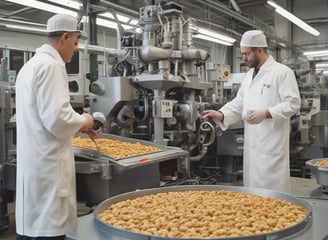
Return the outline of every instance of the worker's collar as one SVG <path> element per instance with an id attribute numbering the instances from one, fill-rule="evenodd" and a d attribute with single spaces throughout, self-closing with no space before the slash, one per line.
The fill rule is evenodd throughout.
<path id="1" fill-rule="evenodd" d="M 259 72 L 260 68 L 256 68 L 255 66 L 253 73 L 252 79 L 254 79 L 258 72 Z"/>

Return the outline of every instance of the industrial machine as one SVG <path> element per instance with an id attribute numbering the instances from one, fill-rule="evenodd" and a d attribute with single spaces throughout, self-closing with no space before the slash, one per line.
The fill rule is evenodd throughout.
<path id="1" fill-rule="evenodd" d="M 117 50 L 110 53 L 108 59 L 111 67 L 106 77 L 102 77 L 92 83 L 90 88 L 95 97 L 91 98 L 90 105 L 91 112 L 101 112 L 108 118 L 104 127 L 104 132 L 130 138 L 151 141 L 156 144 L 178 147 L 186 151 L 189 157 L 178 163 L 178 170 L 188 175 L 190 162 L 202 159 L 206 155 L 209 145 L 214 141 L 218 128 L 201 128 L 202 120 L 199 114 L 205 109 L 219 100 L 219 75 L 226 79 L 230 71 L 227 67 L 218 68 L 214 63 L 208 63 L 209 53 L 203 50 L 195 48 L 193 42 L 193 35 L 198 33 L 196 22 L 193 18 L 183 19 L 183 8 L 175 2 L 169 2 L 156 5 L 148 5 L 140 8 L 140 17 L 138 26 L 142 31 L 129 30 L 121 33 L 121 41 Z"/>
<path id="2" fill-rule="evenodd" d="M 92 83 L 91 90 L 96 96 L 90 103 L 92 111 L 99 111 L 104 113 L 108 118 L 107 132 L 113 132 L 118 131 L 120 135 L 150 140 L 156 144 L 178 146 L 187 150 L 193 155 L 191 151 L 195 150 L 199 155 L 199 135 L 197 131 L 200 124 L 200 112 L 204 109 L 206 104 L 203 100 L 204 93 L 213 86 L 207 77 L 206 61 L 209 55 L 206 51 L 195 48 L 193 44 L 192 35 L 198 32 L 195 20 L 191 18 L 184 20 L 182 14 L 182 7 L 174 2 L 169 2 L 162 5 L 149 5 L 140 9 L 139 25 L 141 29 L 141 34 L 130 30 L 121 34 L 121 45 L 115 55 L 111 57 L 112 67 L 107 76 Z"/>
<path id="3" fill-rule="evenodd" d="M 306 58 L 299 56 L 286 61 L 285 64 L 294 70 L 299 87 L 301 99 L 301 108 L 299 114 L 291 119 L 290 150 L 291 155 L 290 160 L 291 160 L 290 164 L 292 176 L 303 177 L 309 178 L 312 174 L 306 166 L 305 162 L 310 159 L 326 157 L 328 153 L 327 145 L 328 141 L 328 135 L 327 131 L 328 125 L 326 121 L 328 115 L 327 106 L 327 84 L 323 77 L 319 81 L 316 76 L 312 74 L 309 62 Z"/>
<path id="4" fill-rule="evenodd" d="M 14 90 L 12 84 L 8 81 L 7 64 L 7 59 L 1 59 L 0 70 L 0 231 L 5 229 L 8 227 L 9 221 L 7 203 L 12 202 L 13 198 L 12 185 L 16 183 L 11 181 L 14 177 L 15 179 L 15 174 L 11 175 L 12 170 L 15 171 L 12 166 L 12 161 L 15 161 L 16 151 L 15 140 L 16 142 L 16 125 L 12 118 L 14 114 L 15 105 L 14 100 Z"/>

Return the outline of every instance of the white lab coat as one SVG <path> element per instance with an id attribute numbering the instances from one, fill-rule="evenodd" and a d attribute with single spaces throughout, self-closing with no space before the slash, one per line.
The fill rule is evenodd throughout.
<path id="1" fill-rule="evenodd" d="M 290 189 L 289 145 L 290 123 L 290 117 L 298 112 L 300 108 L 300 96 L 296 80 L 293 71 L 286 66 L 275 61 L 271 55 L 262 66 L 253 80 L 252 77 L 254 69 L 248 71 L 235 99 L 223 106 L 220 110 L 224 115 L 224 121 L 220 124 L 223 130 L 240 120 L 244 120 L 244 145 L 243 168 L 243 178 L 244 186 L 249 187 L 263 188 L 288 193 Z M 258 124 L 251 125 L 246 120 L 248 110 L 255 110 L 257 109 L 268 109 L 272 115 L 272 119 L 266 119 Z"/>
<path id="2" fill-rule="evenodd" d="M 51 45 L 46 44 L 36 50 L 35 56 L 23 66 L 18 75 L 16 84 L 17 130 L 17 172 L 16 195 L 16 230 L 18 234 L 30 236 L 55 236 L 64 235 L 67 230 L 75 225 L 77 220 L 74 153 L 73 153 L 71 140 L 74 133 L 78 131 L 86 121 L 85 117 L 75 112 L 71 106 L 65 64 L 57 51 Z"/>

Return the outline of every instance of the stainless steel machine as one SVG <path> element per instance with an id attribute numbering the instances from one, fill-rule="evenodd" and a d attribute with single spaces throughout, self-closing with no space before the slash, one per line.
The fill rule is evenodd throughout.
<path id="1" fill-rule="evenodd" d="M 193 35 L 199 32 L 194 18 L 183 18 L 183 7 L 174 2 L 162 2 L 155 5 L 146 5 L 140 9 L 139 23 L 134 30 L 118 31 L 120 41 L 116 50 L 108 52 L 108 62 L 110 66 L 107 76 L 99 78 L 91 84 L 90 89 L 94 96 L 90 98 L 90 106 L 91 112 L 102 112 L 106 117 L 106 123 L 103 129 L 104 133 L 115 135 L 131 139 L 149 141 L 161 146 L 177 147 L 187 152 L 187 157 L 171 156 L 169 160 L 178 160 L 172 171 L 182 173 L 186 178 L 190 178 L 190 166 L 192 162 L 198 162 L 207 154 L 209 145 L 213 143 L 219 130 L 210 123 L 203 121 L 200 116 L 202 111 L 218 101 L 219 95 L 218 91 L 222 84 L 218 83 L 220 74 L 226 77 L 228 72 L 228 67 L 222 68 L 208 62 L 209 53 L 195 47 L 193 41 Z M 144 166 L 138 166 L 135 171 L 145 172 Z"/>
<path id="2" fill-rule="evenodd" d="M 139 27 L 141 28 L 141 33 L 129 30 L 121 34 L 120 48 L 108 58 L 113 64 L 107 76 L 99 79 L 91 84 L 91 90 L 96 96 L 90 103 L 91 111 L 98 111 L 107 116 L 107 125 L 104 130 L 109 133 L 116 133 L 123 136 L 152 141 L 157 144 L 175 146 L 185 149 L 190 154 L 191 158 L 203 155 L 205 151 L 199 140 L 200 113 L 208 104 L 203 99 L 208 89 L 212 88 L 213 84 L 208 77 L 207 60 L 209 55 L 206 51 L 193 47 L 193 34 L 197 33 L 196 21 L 192 18 L 184 19 L 182 14 L 183 10 L 181 6 L 173 2 L 155 5 L 148 5 L 140 9 Z"/>
<path id="3" fill-rule="evenodd" d="M 175 159 L 181 160 L 187 157 L 187 153 L 180 148 L 158 145 L 148 141 L 138 140 L 139 143 L 145 146 L 155 146 L 161 150 L 157 152 L 138 155 L 129 157 L 117 158 L 107 154 L 93 150 L 78 147 L 74 147 L 76 165 L 77 187 L 77 200 L 84 202 L 88 206 L 92 207 L 98 204 L 102 201 L 108 198 L 122 193 L 139 189 L 151 188 L 160 186 L 160 180 L 159 163 L 163 161 Z M 110 134 L 102 133 L 97 137 L 108 139 L 117 140 L 121 142 L 136 143 L 135 139 Z M 79 137 L 83 137 L 82 133 Z"/>
<path id="4" fill-rule="evenodd" d="M 16 138 L 16 125 L 12 118 L 14 114 L 15 105 L 14 100 L 14 90 L 12 84 L 8 82 L 7 67 L 7 59 L 1 59 L 0 70 L 0 231 L 7 228 L 9 223 L 7 204 L 8 203 L 13 201 L 12 185 L 16 183 L 11 181 L 15 179 L 15 169 L 11 163 L 15 161 L 16 153 L 16 148 L 15 144 Z"/>

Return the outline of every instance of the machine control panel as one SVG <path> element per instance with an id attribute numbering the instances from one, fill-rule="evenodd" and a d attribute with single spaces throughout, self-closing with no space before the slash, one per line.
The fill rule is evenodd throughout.
<path id="1" fill-rule="evenodd" d="M 165 118 L 172 118 L 173 116 L 173 106 L 175 101 L 169 100 L 161 100 L 160 109 L 160 117 Z"/>
<path id="2" fill-rule="evenodd" d="M 218 79 L 219 81 L 223 81 L 225 82 L 227 81 L 229 76 L 230 76 L 230 66 L 228 65 L 219 65 L 218 68 Z"/>

